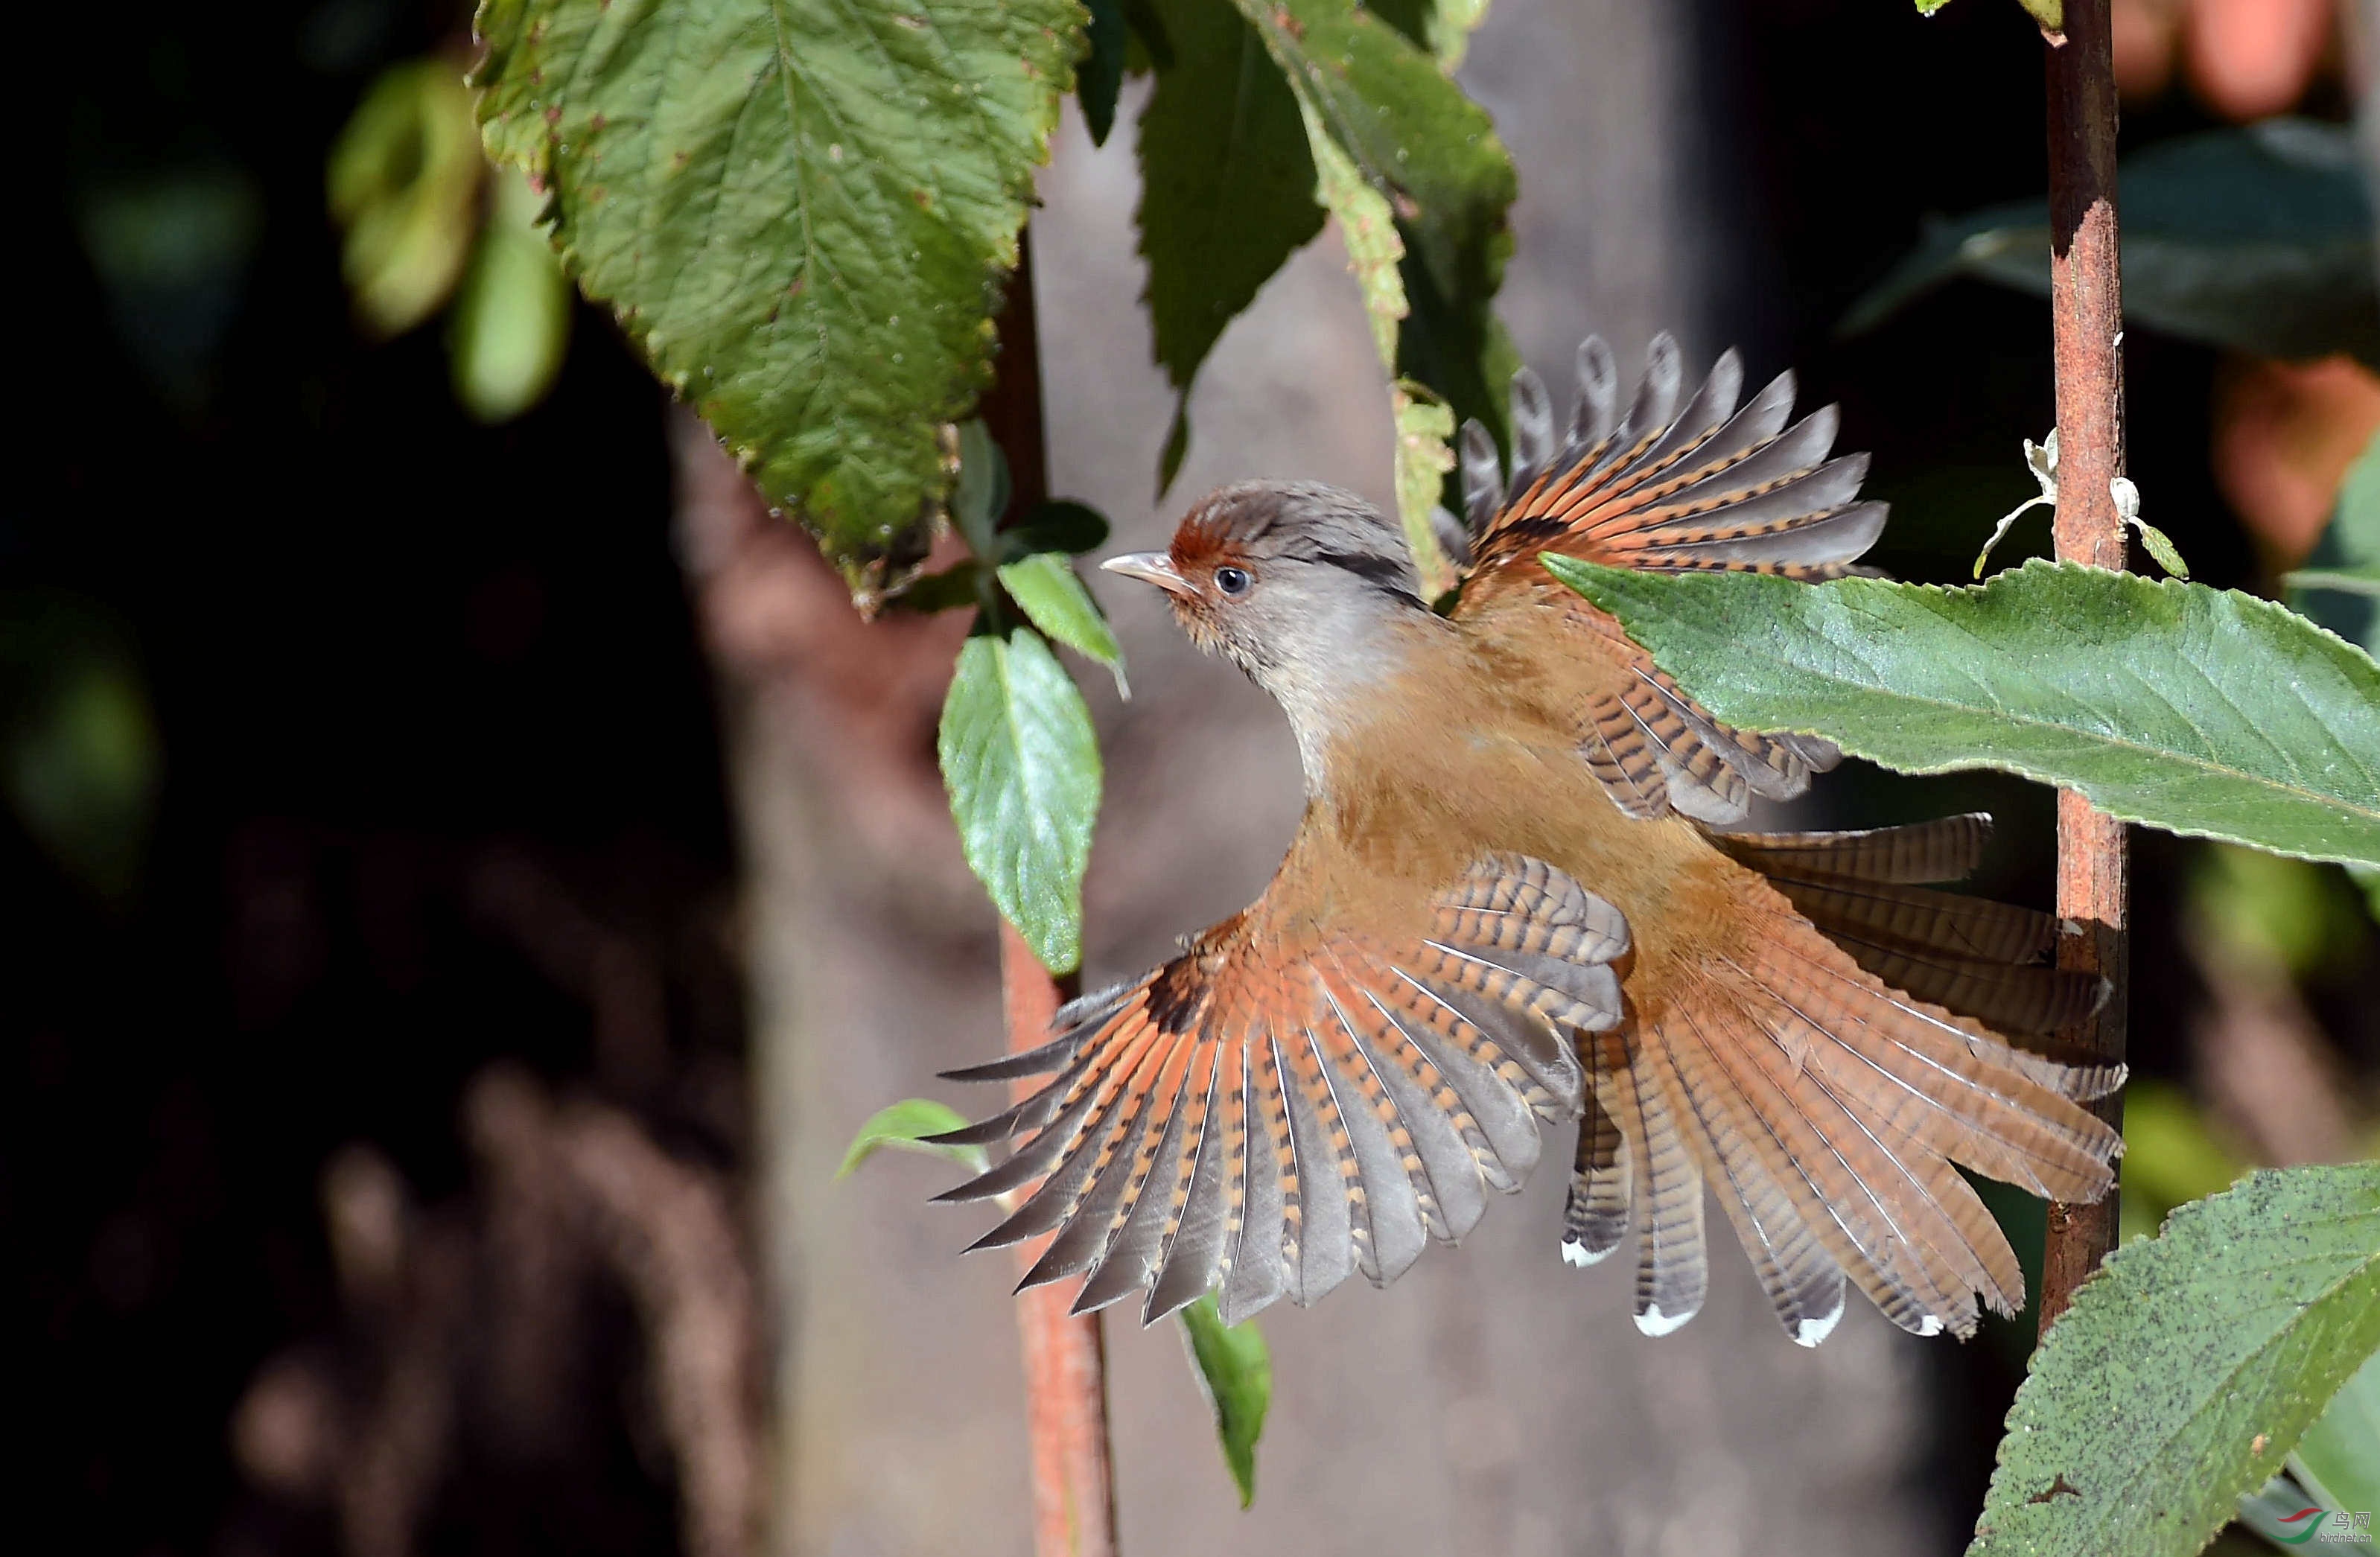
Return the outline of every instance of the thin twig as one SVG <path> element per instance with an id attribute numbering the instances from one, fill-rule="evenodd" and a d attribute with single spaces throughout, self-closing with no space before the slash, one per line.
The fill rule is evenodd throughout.
<path id="1" fill-rule="evenodd" d="M 1065 1290 L 1051 1283 L 1021 1294 L 1018 1304 L 1033 1473 L 1037 1557 L 1111 1557 L 1116 1551 L 1114 1502 L 1107 1424 L 1103 1345 L 1098 1315 L 1070 1317 Z M 988 428 L 1008 459 L 1012 482 L 1011 519 L 1028 512 L 1049 494 L 1027 233 L 1020 236 L 1020 262 L 1001 322 L 998 380 L 980 408 Z M 1013 925 L 1001 925 L 1001 955 L 1008 1047 L 1016 1052 L 1042 1045 L 1064 992 Z M 1033 1240 L 1020 1249 L 1020 1271 L 1031 1268 L 1043 1241 Z M 1017 1085 L 1020 1096 L 1035 1089 L 1029 1077 Z"/>
<path id="2" fill-rule="evenodd" d="M 2047 50 L 2049 177 L 2052 226 L 2052 317 L 2060 472 L 2054 531 L 2058 559 L 2119 570 L 2126 565 L 2126 531 L 2110 489 L 2125 468 L 2116 159 L 2117 98 L 2112 71 L 2110 0 L 2065 0 L 2064 39 Z M 2089 806 L 2078 792 L 2060 791 L 2058 803 L 2059 966 L 2105 975 L 2112 990 L 2097 1015 L 2060 1036 L 2094 1057 L 2118 1062 L 2126 1050 L 2128 866 L 2123 825 Z M 2118 1198 L 2112 1191 L 2095 1205 L 2050 1204 L 2038 1315 L 2045 1332 L 2117 1240 Z M 2119 1094 L 2102 1104 L 2103 1116 L 2120 1124 Z"/>

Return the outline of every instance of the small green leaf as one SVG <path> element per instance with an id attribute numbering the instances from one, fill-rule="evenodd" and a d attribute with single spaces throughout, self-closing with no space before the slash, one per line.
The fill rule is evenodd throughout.
<path id="1" fill-rule="evenodd" d="M 1003 561 L 1038 552 L 1055 552 L 1079 555 L 1104 545 L 1110 533 L 1109 522 L 1097 510 L 1078 502 L 1060 499 L 1046 500 L 1001 534 Z"/>
<path id="2" fill-rule="evenodd" d="M 2254 125 L 2164 140 L 2125 160 L 2120 169 L 2123 239 L 2123 304 L 2128 323 L 2260 356 L 2304 360 L 2343 351 L 2380 367 L 2380 289 L 2375 289 L 2373 216 L 2350 129 L 2297 119 L 2269 119 Z M 2047 298 L 2051 237 L 2046 201 L 2032 201 L 1987 208 L 1930 229 L 1913 253 L 1853 306 L 1840 326 L 1846 335 L 1871 329 L 1908 303 L 1954 276 L 1971 276 Z"/>
<path id="3" fill-rule="evenodd" d="M 1130 35 L 1122 0 L 1084 0 L 1089 18 L 1087 50 L 1078 68 L 1076 91 L 1094 146 L 1102 146 L 1111 132 L 1125 66 Z"/>
<path id="4" fill-rule="evenodd" d="M 2259 1172 L 2234 1189 L 2176 1211 L 2160 1235 L 2116 1250 L 2037 1349 L 2013 1408 L 1970 1557 L 2190 1557 L 2231 1516 L 2238 1498 L 2273 1476 L 2307 1426 L 2380 1344 L 2380 1164 Z"/>
<path id="5" fill-rule="evenodd" d="M 1989 767 L 2081 790 L 2099 808 L 2125 820 L 2315 859 L 2380 862 L 2380 664 L 2278 605 L 2233 591 L 2034 560 L 1978 588 L 1949 590 L 1853 578 L 1814 586 L 1753 574 L 1656 575 L 1546 556 L 1548 570 L 1609 612 L 1717 717 L 1748 729 L 1813 731 L 1891 769 L 1923 773 Z"/>
<path id="6" fill-rule="evenodd" d="M 998 567 L 998 577 L 1012 599 L 1042 633 L 1108 667 L 1113 676 L 1120 697 L 1129 697 L 1121 650 L 1100 611 L 1064 554 L 1041 551 Z"/>
<path id="7" fill-rule="evenodd" d="M 372 84 L 334 145 L 326 172 L 330 213 L 343 231 L 342 269 L 358 319 L 374 336 L 394 336 L 423 322 L 443 305 L 461 275 L 479 224 L 480 185 L 485 171 L 474 131 L 471 94 L 453 64 L 435 56 L 392 67 Z"/>
<path id="8" fill-rule="evenodd" d="M 2303 567 L 2284 577 L 2285 599 L 2291 607 L 2370 652 L 2380 653 L 2380 435 L 2376 435 L 2348 472 L 2331 517 Z"/>
<path id="9" fill-rule="evenodd" d="M 1088 18 L 1078 0 L 903 0 L 902 4 L 831 5 L 809 0 L 481 1 L 479 114 L 490 154 L 522 167 L 555 199 L 554 238 L 589 297 L 610 305 L 658 374 L 707 420 L 771 502 L 807 525 L 858 592 L 889 590 L 923 556 L 948 485 L 940 429 L 965 416 L 990 374 L 995 316 Z"/>
<path id="10" fill-rule="evenodd" d="M 1074 683 L 1038 637 L 1021 626 L 1006 639 L 980 633 L 964 644 L 940 726 L 939 757 L 965 858 L 997 906 L 1053 973 L 1069 972 L 1080 964 L 1081 887 L 1101 788 L 1101 766 L 1089 714 Z"/>
<path id="11" fill-rule="evenodd" d="M 986 1153 L 981 1147 L 936 1143 L 924 1138 L 961 1128 L 969 1122 L 947 1105 L 933 1100 L 913 1098 L 891 1104 L 869 1117 L 856 1135 L 834 1176 L 838 1181 L 848 1176 L 876 1150 L 886 1148 L 943 1157 L 961 1165 L 973 1174 L 981 1174 L 989 1164 Z"/>
<path id="12" fill-rule="evenodd" d="M 1216 1299 L 1210 1294 L 1179 1311 L 1195 1374 L 1214 1415 L 1218 1436 L 1244 1510 L 1252 1504 L 1255 1489 L 1255 1455 L 1269 1404 L 1271 1375 L 1268 1347 L 1254 1320 L 1229 1328 L 1223 1324 Z"/>
<path id="13" fill-rule="evenodd" d="M 1220 335 L 1287 259 L 1318 232 L 1323 221 L 1295 96 L 1254 29 L 1229 6 L 1211 0 L 1152 0 L 1173 54 L 1139 120 L 1137 145 L 1143 191 L 1136 216 L 1156 358 L 1177 393 L 1177 412 L 1159 469 L 1160 495 L 1177 471 L 1188 442 L 1187 401 L 1196 372 Z"/>
<path id="14" fill-rule="evenodd" d="M 971 420 L 958 426 L 960 470 L 949 508 L 953 523 L 976 557 L 982 560 L 995 560 L 1001 553 L 994 534 L 1012 500 L 1011 478 L 1005 456 L 980 420 Z"/>
<path id="15" fill-rule="evenodd" d="M 1390 390 L 1395 429 L 1395 482 L 1400 517 L 1420 580 L 1424 601 L 1434 601 L 1456 583 L 1455 570 L 1438 541 L 1430 518 L 1439 501 L 1445 475 L 1455 464 L 1451 444 L 1454 432 L 1453 413 L 1446 404 L 1424 386 L 1410 380 L 1399 380 Z"/>
<path id="16" fill-rule="evenodd" d="M 573 299 L 570 286 L 551 247 L 536 225 L 543 202 L 516 171 L 506 170 L 496 176 L 496 197 L 449 315 L 448 346 L 451 381 L 456 398 L 476 420 L 491 424 L 507 421 L 543 399 L 562 369 L 569 346 Z"/>

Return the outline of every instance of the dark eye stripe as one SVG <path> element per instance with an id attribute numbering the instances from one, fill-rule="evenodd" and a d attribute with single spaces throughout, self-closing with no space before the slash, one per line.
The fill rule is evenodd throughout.
<path id="1" fill-rule="evenodd" d="M 1389 593 L 1418 605 L 1419 602 L 1412 591 L 1410 571 L 1402 562 L 1376 553 L 1330 551 L 1317 551 L 1312 557 L 1317 562 L 1344 569 Z"/>

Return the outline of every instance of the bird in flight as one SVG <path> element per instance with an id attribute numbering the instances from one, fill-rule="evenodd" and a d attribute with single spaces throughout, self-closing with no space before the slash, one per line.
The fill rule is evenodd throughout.
<path id="1" fill-rule="evenodd" d="M 1476 422 L 1463 435 L 1467 566 L 1450 604 L 1425 601 L 1400 528 L 1357 496 L 1319 484 L 1254 481 L 1219 489 L 1194 505 L 1165 552 L 1111 557 L 1104 567 L 1159 588 L 1197 646 L 1233 662 L 1279 701 L 1295 734 L 1307 799 L 1299 831 L 1264 894 L 1153 971 L 1066 1006 L 1044 1046 L 952 1075 L 959 1080 L 1050 1079 L 1009 1110 L 941 1139 L 1015 1145 L 1006 1160 L 941 1198 L 1002 1198 L 1008 1213 L 975 1247 L 1050 1238 L 1023 1285 L 1080 1275 L 1079 1313 L 1142 1293 L 1145 1322 L 1215 1290 L 1231 1323 L 1281 1297 L 1310 1304 L 1356 1271 L 1385 1285 L 1435 1240 L 1454 1243 L 1533 1169 L 1545 1124 L 1578 1124 L 1561 1254 L 1580 1266 L 1633 1247 L 1638 1327 L 1666 1334 L 1698 1312 L 1707 1289 L 1706 1198 L 1722 1208 L 1791 1338 L 1816 1345 L 1840 1320 L 1848 1282 L 1906 1331 L 1973 1332 L 1981 1304 L 2011 1314 L 2024 1303 L 2019 1261 L 1960 1167 L 2066 1202 L 2106 1194 L 2120 1137 L 2083 1106 L 2121 1083 L 2121 1066 L 2061 1062 L 2046 1037 L 2105 998 L 2097 977 L 2046 966 L 2056 926 L 2046 915 L 1936 889 L 1973 870 L 1989 828 L 1981 815 L 1861 832 L 1741 832 L 1754 797 L 1791 798 L 1840 755 L 1820 738 L 1734 730 L 1706 712 L 1607 614 L 1557 582 L 1537 560 L 1547 553 L 1657 571 L 1741 569 L 1817 581 L 1848 574 L 1884 527 L 1885 505 L 1857 499 L 1866 456 L 1832 457 L 1833 407 L 1793 420 L 1790 373 L 1745 401 L 1733 352 L 1685 399 L 1678 348 L 1663 335 L 1627 404 L 1603 342 L 1580 347 L 1576 409 L 1563 427 L 1534 374 L 1514 380 L 1511 480 Z"/>

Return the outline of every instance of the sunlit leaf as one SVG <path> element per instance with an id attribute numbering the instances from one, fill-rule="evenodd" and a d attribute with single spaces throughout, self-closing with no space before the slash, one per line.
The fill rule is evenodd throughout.
<path id="1" fill-rule="evenodd" d="M 2313 858 L 2380 862 L 2380 664 L 2277 603 L 2199 585 L 2035 561 L 1975 588 L 1950 590 L 1855 578 L 1814 586 L 1753 574 L 1657 575 L 1547 556 L 1546 566 L 1609 613 L 1718 718 L 1749 729 L 1813 731 L 1888 767 L 1919 773 L 1993 767 L 2081 791 L 2120 819 Z"/>
<path id="2" fill-rule="evenodd" d="M 1212 1410 L 1222 1452 L 1245 1508 L 1251 1505 L 1255 1493 L 1256 1450 L 1269 1405 L 1271 1377 L 1269 1349 L 1254 1320 L 1229 1328 L 1223 1324 L 1216 1299 L 1210 1294 L 1179 1311 L 1194 1372 Z"/>
<path id="3" fill-rule="evenodd" d="M 2380 1345 L 2380 1164 L 2263 1171 L 2232 1190 L 2176 1211 L 2158 1238 L 2125 1245 L 2082 1289 L 2038 1349 L 2014 1405 L 1970 1557 L 2190 1557 L 2231 1516 L 2239 1495 L 2263 1485 L 2342 1384 Z"/>
<path id="4" fill-rule="evenodd" d="M 834 1175 L 838 1180 L 846 1177 L 879 1150 L 889 1149 L 943 1157 L 977 1174 L 988 1166 L 987 1153 L 980 1146 L 933 1142 L 926 1137 L 957 1130 L 969 1122 L 952 1108 L 934 1100 L 913 1098 L 891 1104 L 872 1115 L 860 1126 Z"/>
<path id="5" fill-rule="evenodd" d="M 493 424 L 510 420 L 541 401 L 559 374 L 568 349 L 572 313 L 571 289 L 551 248 L 535 225 L 542 202 L 516 170 L 498 177 L 496 197 L 449 316 L 448 344 L 452 382 L 457 400 L 478 420 Z"/>
<path id="6" fill-rule="evenodd" d="M 329 209 L 343 231 L 342 269 L 358 320 L 374 335 L 389 336 L 414 327 L 443 305 L 461 275 L 479 224 L 483 173 L 469 91 L 453 65 L 434 56 L 393 67 L 374 82 L 332 147 L 326 178 Z"/>
<path id="7" fill-rule="evenodd" d="M 1101 766 L 1089 714 L 1074 683 L 1038 635 L 1020 627 L 1005 639 L 987 633 L 970 637 L 963 647 L 941 722 L 939 757 L 965 858 L 998 907 L 1051 971 L 1071 972 L 1080 962 L 1082 882 L 1101 788 Z"/>
<path id="8" fill-rule="evenodd" d="M 1042 551 L 1000 566 L 997 571 L 1001 583 L 1016 604 L 1043 634 L 1109 668 L 1120 696 L 1129 697 L 1121 649 L 1105 619 L 1066 555 Z"/>
<path id="9" fill-rule="evenodd" d="M 610 305 L 659 374 L 703 416 L 773 503 L 800 517 L 863 594 L 887 588 L 924 553 L 932 517 L 949 485 L 937 429 L 965 416 L 989 376 L 996 310 L 1086 24 L 1077 0 L 482 0 L 481 117 L 491 152 L 525 168 L 556 197 L 555 238 L 589 296 Z"/>

